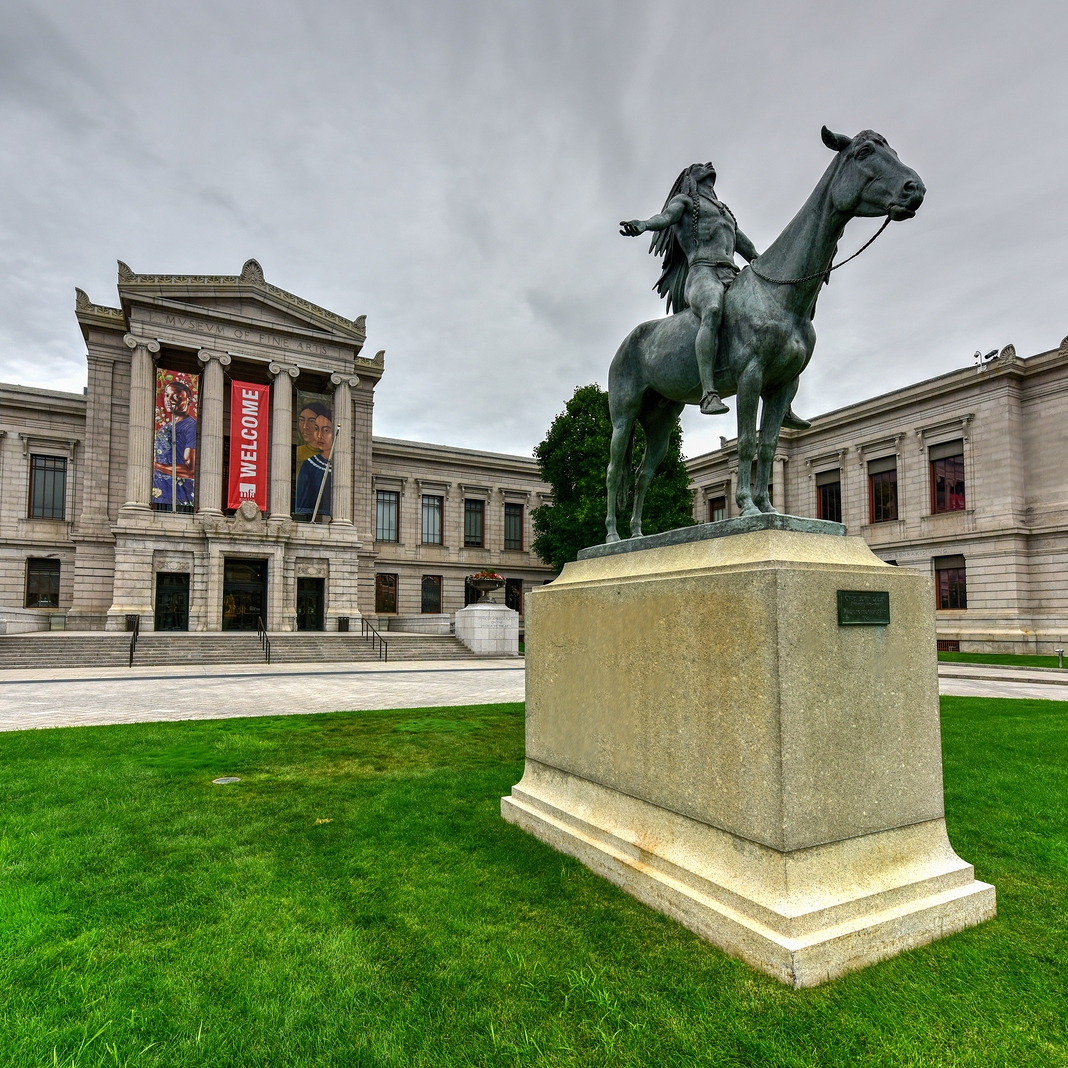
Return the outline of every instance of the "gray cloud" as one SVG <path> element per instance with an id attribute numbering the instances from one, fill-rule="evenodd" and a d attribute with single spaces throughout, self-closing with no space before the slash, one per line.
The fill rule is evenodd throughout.
<path id="1" fill-rule="evenodd" d="M 719 191 L 761 249 L 787 223 L 828 164 L 818 127 L 879 129 L 928 183 L 929 197 L 916 220 L 892 226 L 864 256 L 838 273 L 819 301 L 817 351 L 802 383 L 798 409 L 815 413 L 966 364 L 972 351 L 1012 342 L 1025 354 L 1055 346 L 1065 333 L 1067 114 L 1060 73 L 1066 34 L 1061 7 L 1049 4 L 841 4 L 523 3 L 186 3 L 152 5 L 103 1 L 6 6 L 0 36 L 0 269 L 0 379 L 80 389 L 85 353 L 72 313 L 75 284 L 103 303 L 114 302 L 114 259 L 144 271 L 234 273 L 249 255 L 260 259 L 270 280 L 346 315 L 368 314 L 369 347 L 387 349 L 387 371 L 375 404 L 378 433 L 527 453 L 576 385 L 606 379 L 610 356 L 632 326 L 663 311 L 650 288 L 658 273 L 644 243 L 617 236 L 617 220 L 653 213 L 682 165 L 712 157 L 720 172 Z M 685 418 L 687 452 L 702 451 L 733 432 L 733 418 L 705 419 L 691 412 Z M 845 255 L 876 228 L 868 219 L 851 224 L 841 245 Z"/>

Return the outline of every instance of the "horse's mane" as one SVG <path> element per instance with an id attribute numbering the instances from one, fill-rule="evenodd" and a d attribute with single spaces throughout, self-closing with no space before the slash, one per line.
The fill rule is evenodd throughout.
<path id="1" fill-rule="evenodd" d="M 688 273 L 687 259 L 677 239 L 674 226 L 654 233 L 649 250 L 651 254 L 664 257 L 663 272 L 654 287 L 667 301 L 667 312 L 681 312 L 688 307 L 684 294 Z M 697 184 L 692 174 L 695 170 L 713 166 L 709 164 L 693 164 L 683 170 L 676 179 L 661 211 L 666 211 L 669 204 L 678 195 L 697 197 Z"/>

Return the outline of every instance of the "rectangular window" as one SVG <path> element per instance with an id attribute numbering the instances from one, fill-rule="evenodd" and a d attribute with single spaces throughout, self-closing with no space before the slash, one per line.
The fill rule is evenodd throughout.
<path id="1" fill-rule="evenodd" d="M 439 496 L 422 495 L 422 543 L 427 544 L 442 544 L 443 497 Z"/>
<path id="2" fill-rule="evenodd" d="M 378 490 L 376 496 L 376 541 L 398 542 L 399 493 L 394 491 L 388 491 Z"/>
<path id="3" fill-rule="evenodd" d="M 521 614 L 523 611 L 523 580 L 508 578 L 505 583 L 505 606 Z"/>
<path id="4" fill-rule="evenodd" d="M 465 499 L 464 504 L 464 547 L 482 547 L 484 543 L 484 518 L 485 502 L 481 500 L 475 500 Z"/>
<path id="5" fill-rule="evenodd" d="M 718 522 L 727 519 L 727 501 L 726 496 L 718 496 L 708 500 L 708 518 L 709 522 Z"/>
<path id="6" fill-rule="evenodd" d="M 65 519 L 66 458 L 43 455 L 31 455 L 29 517 L 33 518 L 61 520 Z"/>
<path id="7" fill-rule="evenodd" d="M 378 614 L 395 614 L 397 610 L 397 592 L 398 578 L 396 574 L 380 573 L 375 575 L 375 609 Z"/>
<path id="8" fill-rule="evenodd" d="M 442 577 L 434 575 L 424 575 L 422 578 L 421 613 L 441 613 L 441 593 Z"/>
<path id="9" fill-rule="evenodd" d="M 966 574 L 965 559 L 963 555 L 934 557 L 934 565 L 936 581 L 936 608 L 941 609 L 957 609 L 962 610 L 967 608 Z"/>
<path id="10" fill-rule="evenodd" d="M 933 514 L 963 510 L 965 506 L 965 493 L 963 439 L 931 446 L 929 452 L 931 491 L 931 510 Z"/>
<path id="11" fill-rule="evenodd" d="M 505 503 L 505 526 L 504 549 L 509 550 L 523 550 L 523 516 L 524 506 L 521 504 Z"/>
<path id="12" fill-rule="evenodd" d="M 874 523 L 898 520 L 898 509 L 897 464 L 896 456 L 892 456 L 870 461 L 868 465 L 869 495 L 869 522 Z"/>
<path id="13" fill-rule="evenodd" d="M 28 558 L 27 565 L 26 595 L 25 608 L 59 608 L 60 561 L 56 559 Z"/>
<path id="14" fill-rule="evenodd" d="M 842 523 L 840 469 L 816 473 L 816 494 L 817 518 L 835 522 Z"/>

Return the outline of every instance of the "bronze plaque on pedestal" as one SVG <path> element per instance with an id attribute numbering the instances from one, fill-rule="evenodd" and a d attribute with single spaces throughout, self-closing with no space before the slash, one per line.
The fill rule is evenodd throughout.
<path id="1" fill-rule="evenodd" d="M 853 625 L 887 625 L 890 621 L 889 592 L 883 591 L 837 590 L 838 623 L 840 626 Z"/>

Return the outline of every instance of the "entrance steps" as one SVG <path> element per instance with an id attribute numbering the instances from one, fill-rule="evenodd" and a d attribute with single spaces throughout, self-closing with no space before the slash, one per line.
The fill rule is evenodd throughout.
<path id="1" fill-rule="evenodd" d="M 36 668 L 47 670 L 68 667 L 129 666 L 130 633 L 49 632 L 17 635 L 0 635 L 0 668 Z M 134 666 L 253 664 L 265 662 L 264 652 L 256 632 L 142 632 L 138 638 L 134 659 Z M 378 662 L 381 658 L 379 648 L 358 633 L 284 632 L 269 634 L 272 663 Z M 392 633 L 386 635 L 389 661 L 474 659 L 474 654 L 454 636 Z"/>

